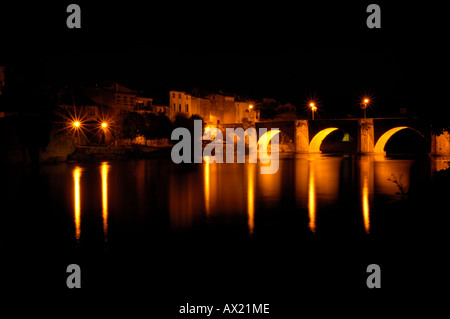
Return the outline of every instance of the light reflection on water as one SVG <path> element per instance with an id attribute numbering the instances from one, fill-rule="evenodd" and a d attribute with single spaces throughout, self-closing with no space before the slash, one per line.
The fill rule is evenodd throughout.
<path id="1" fill-rule="evenodd" d="M 101 168 L 102 190 L 102 211 L 103 229 L 104 237 L 105 241 L 107 241 L 108 235 L 108 175 L 109 165 L 105 162 L 101 164 Z"/>
<path id="2" fill-rule="evenodd" d="M 81 198 L 81 194 L 93 193 L 91 189 L 101 183 L 100 197 L 96 200 L 101 203 L 104 240 L 108 240 L 109 225 L 108 220 L 112 208 L 116 207 L 115 214 L 121 215 L 120 220 L 127 220 L 135 215 L 132 210 L 139 211 L 139 216 L 133 222 L 140 223 L 141 213 L 145 216 L 158 212 L 169 217 L 171 231 L 192 230 L 206 221 L 207 227 L 228 227 L 232 232 L 235 227 L 245 226 L 249 235 L 258 232 L 258 216 L 261 210 L 270 211 L 273 216 L 281 213 L 288 203 L 300 214 L 305 214 L 309 231 L 315 233 L 321 230 L 321 215 L 324 211 L 343 208 L 337 205 L 342 192 L 353 192 L 355 203 L 359 203 L 360 229 L 370 235 L 372 226 L 371 220 L 375 203 L 375 195 L 381 196 L 386 202 L 399 200 L 398 185 L 391 180 L 395 177 L 402 177 L 401 182 L 405 190 L 410 188 L 412 168 L 415 160 L 398 160 L 371 156 L 349 157 L 298 154 L 291 157 L 280 159 L 279 171 L 274 174 L 260 174 L 259 164 L 221 164 L 205 162 L 185 171 L 174 169 L 162 169 L 173 164 L 168 161 L 141 160 L 127 163 L 99 163 L 100 174 L 86 174 L 90 168 L 76 166 L 71 168 L 73 179 L 73 214 L 75 239 L 79 242 L 81 235 L 82 214 L 86 207 L 93 204 Z M 120 173 L 125 168 L 133 174 Z M 123 195 L 109 197 L 110 192 Z M 285 220 L 286 225 L 291 220 Z M 119 222 L 115 227 L 121 227 Z M 121 180 L 118 176 L 127 180 Z"/>
<path id="3" fill-rule="evenodd" d="M 82 171 L 80 167 L 75 167 L 73 170 L 74 193 L 74 215 L 75 233 L 75 237 L 77 241 L 79 241 L 81 233 L 81 210 L 80 189 L 80 183 L 81 173 Z"/>
<path id="4" fill-rule="evenodd" d="M 316 195 L 315 174 L 314 160 L 311 160 L 309 164 L 309 184 L 308 201 L 309 223 L 309 227 L 312 232 L 315 233 L 316 227 Z"/>
<path id="5" fill-rule="evenodd" d="M 373 193 L 373 157 L 367 156 L 361 157 L 360 166 L 360 175 L 361 185 L 362 209 L 364 228 L 366 233 L 370 233 L 370 206 L 373 199 L 372 197 Z"/>
<path id="6" fill-rule="evenodd" d="M 248 180 L 247 182 L 248 186 L 247 188 L 248 190 L 247 199 L 248 197 L 247 204 L 248 224 L 249 234 L 252 235 L 254 230 L 255 198 L 255 186 L 254 188 L 255 180 L 255 176 L 256 164 L 248 164 L 249 166 L 247 172 L 248 170 Z"/>

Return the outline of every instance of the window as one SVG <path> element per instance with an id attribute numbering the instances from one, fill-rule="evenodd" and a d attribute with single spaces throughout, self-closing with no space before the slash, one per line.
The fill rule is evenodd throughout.
<path id="1" fill-rule="evenodd" d="M 181 100 L 181 94 L 180 92 L 179 97 Z"/>
<path id="2" fill-rule="evenodd" d="M 186 113 L 190 112 L 189 111 L 189 106 L 187 103 L 185 106 Z"/>
<path id="3" fill-rule="evenodd" d="M 176 109 L 176 104 L 174 102 L 173 107 L 174 112 Z"/>
<path id="4" fill-rule="evenodd" d="M 179 104 L 179 112 L 181 112 L 181 104 Z"/>
<path id="5" fill-rule="evenodd" d="M 172 97 L 175 98 L 175 93 L 174 94 L 173 92 Z"/>

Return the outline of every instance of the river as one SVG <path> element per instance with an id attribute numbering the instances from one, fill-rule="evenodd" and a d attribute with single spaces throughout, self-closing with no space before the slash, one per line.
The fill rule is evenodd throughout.
<path id="1" fill-rule="evenodd" d="M 386 278 L 401 270 L 409 260 L 412 249 L 406 243 L 417 243 L 409 236 L 421 231 L 407 228 L 418 226 L 416 222 L 410 223 L 402 205 L 411 193 L 429 180 L 433 171 L 446 168 L 446 160 L 426 156 L 406 157 L 286 154 L 280 157 L 278 173 L 260 175 L 260 164 L 221 164 L 211 163 L 176 165 L 166 158 L 91 163 L 46 165 L 38 168 L 14 167 L 4 173 L 3 219 L 2 246 L 10 266 L 5 270 L 13 274 L 24 273 L 34 263 L 46 275 L 37 280 L 42 285 L 64 286 L 66 264 L 77 263 L 88 269 L 83 286 L 103 291 L 131 291 L 140 285 L 158 287 L 167 308 L 186 301 L 187 296 L 197 296 L 201 301 L 230 302 L 229 291 L 245 299 L 249 290 L 253 296 L 259 296 L 269 287 L 264 296 L 279 303 L 278 289 L 285 290 L 287 286 L 329 288 L 345 286 L 365 288 L 366 265 L 376 263 L 389 269 Z M 393 286 L 400 287 L 408 280 L 400 277 Z M 26 285 L 28 279 L 22 277 L 14 281 Z M 293 295 L 282 297 L 292 302 Z M 231 284 L 234 288 L 218 289 Z M 176 287 L 176 293 L 169 288 Z"/>

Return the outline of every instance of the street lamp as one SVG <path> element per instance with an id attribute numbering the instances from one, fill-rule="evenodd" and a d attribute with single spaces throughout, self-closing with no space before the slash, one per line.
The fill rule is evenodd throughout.
<path id="1" fill-rule="evenodd" d="M 361 107 L 364 111 L 364 118 L 366 118 L 366 111 L 367 107 L 370 102 L 371 101 L 367 98 L 364 98 L 361 104 Z"/>
<path id="2" fill-rule="evenodd" d="M 255 120 L 254 116 L 255 115 L 251 113 L 252 110 L 254 106 L 252 105 L 254 104 L 249 104 L 248 109 L 249 107 L 248 114 L 249 112 L 248 116 L 248 120 L 251 121 L 250 119 Z"/>
<path id="3" fill-rule="evenodd" d="M 77 141 L 78 147 L 81 143 L 80 138 L 80 134 L 79 130 L 81 129 L 81 122 L 77 120 L 76 120 L 72 122 L 72 126 L 75 131 L 77 135 Z"/>
<path id="4" fill-rule="evenodd" d="M 314 102 L 312 102 L 308 105 L 311 107 L 312 113 L 312 120 L 314 120 L 314 113 L 317 109 L 317 108 Z"/>
<path id="5" fill-rule="evenodd" d="M 103 121 L 101 124 L 102 134 L 103 140 L 103 144 L 106 144 L 106 132 L 108 125 L 108 123 Z"/>

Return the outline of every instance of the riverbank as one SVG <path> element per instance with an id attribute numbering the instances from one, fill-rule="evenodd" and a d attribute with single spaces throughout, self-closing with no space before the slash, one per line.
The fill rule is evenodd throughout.
<path id="1" fill-rule="evenodd" d="M 150 158 L 170 156 L 171 147 L 156 147 L 135 145 L 137 146 L 118 147 L 100 146 L 76 146 L 74 153 L 67 155 L 67 162 L 78 162 L 101 161 L 106 161 L 126 159 L 145 158 Z"/>

